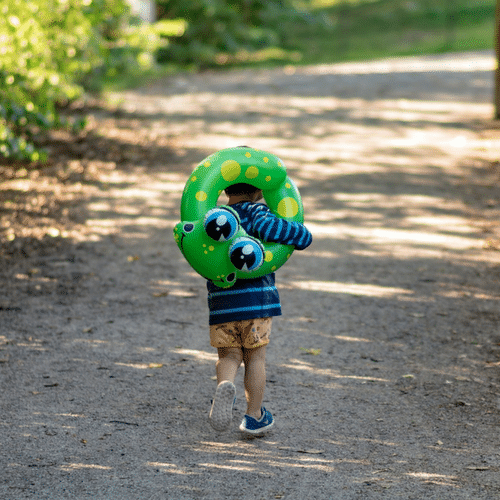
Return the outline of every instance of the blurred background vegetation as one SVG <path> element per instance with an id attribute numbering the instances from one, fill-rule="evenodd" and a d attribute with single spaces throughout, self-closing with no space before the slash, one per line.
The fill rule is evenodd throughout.
<path id="1" fill-rule="evenodd" d="M 54 128 L 64 127 L 77 131 L 84 127 L 84 121 L 64 119 L 61 110 L 88 94 L 96 94 L 109 87 L 129 86 L 170 72 L 247 65 L 279 65 L 324 63 L 406 55 L 494 48 L 495 0 L 156 0 L 156 23 L 143 23 L 131 11 L 126 0 L 3 0 L 0 6 L 0 156 L 6 161 L 44 162 L 45 154 L 37 145 L 37 137 Z"/>

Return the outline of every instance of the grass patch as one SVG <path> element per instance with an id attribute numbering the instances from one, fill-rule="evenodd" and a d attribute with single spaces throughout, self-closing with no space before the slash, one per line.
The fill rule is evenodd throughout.
<path id="1" fill-rule="evenodd" d="M 473 2 L 462 0 L 361 0 L 355 1 L 311 0 L 301 5 L 313 21 L 293 24 L 288 27 L 289 41 L 292 50 L 299 52 L 302 56 L 300 64 L 327 63 L 351 60 L 359 60 L 397 56 L 473 50 L 492 49 L 494 45 L 494 28 L 495 0 Z"/>

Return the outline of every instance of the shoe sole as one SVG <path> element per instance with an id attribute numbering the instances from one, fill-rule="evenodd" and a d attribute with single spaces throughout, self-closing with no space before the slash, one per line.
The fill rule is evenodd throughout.
<path id="1" fill-rule="evenodd" d="M 212 406 L 209 416 L 209 422 L 214 429 L 218 431 L 223 431 L 227 429 L 231 423 L 232 419 L 232 411 L 236 390 L 234 384 L 228 381 L 225 381 L 218 385 Z"/>
<path id="2" fill-rule="evenodd" d="M 263 428 L 254 430 L 248 429 L 242 424 L 241 424 L 239 428 L 241 432 L 247 433 L 251 435 L 259 435 L 267 433 L 273 426 L 274 424 L 274 420 L 272 423 Z"/>

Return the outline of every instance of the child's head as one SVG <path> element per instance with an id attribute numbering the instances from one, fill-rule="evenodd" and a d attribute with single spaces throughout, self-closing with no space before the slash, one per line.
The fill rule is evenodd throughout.
<path id="1" fill-rule="evenodd" d="M 239 196 L 247 198 L 251 200 L 256 201 L 262 198 L 262 191 L 254 186 L 246 183 L 237 183 L 227 187 L 224 191 L 228 197 L 235 196 Z"/>

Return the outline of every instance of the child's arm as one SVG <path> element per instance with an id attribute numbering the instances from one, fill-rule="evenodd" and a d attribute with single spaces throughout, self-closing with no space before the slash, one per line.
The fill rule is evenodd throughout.
<path id="1" fill-rule="evenodd" d="M 256 235 L 264 242 L 275 242 L 287 245 L 293 245 L 296 249 L 300 250 L 304 249 L 310 245 L 312 241 L 312 235 L 302 223 L 288 221 L 277 217 L 264 204 L 254 204 L 247 208 L 248 216 L 252 224 L 252 227 Z"/>

